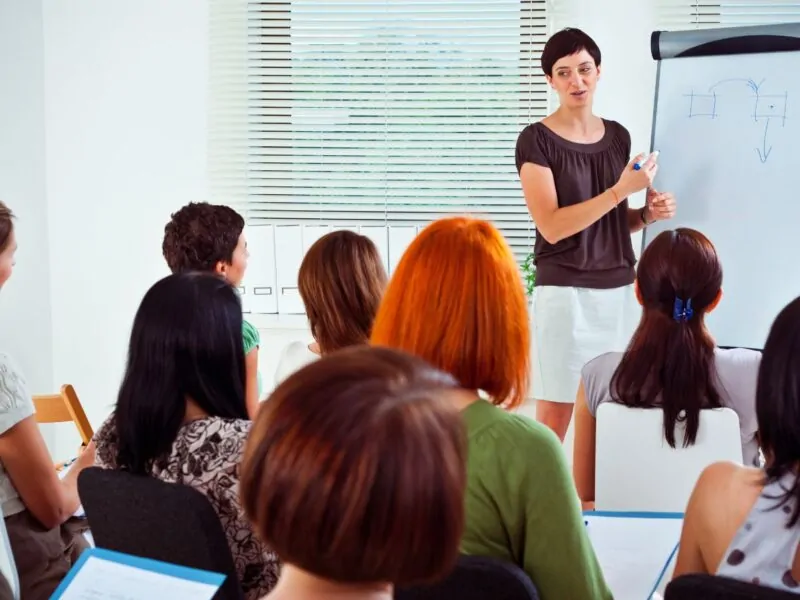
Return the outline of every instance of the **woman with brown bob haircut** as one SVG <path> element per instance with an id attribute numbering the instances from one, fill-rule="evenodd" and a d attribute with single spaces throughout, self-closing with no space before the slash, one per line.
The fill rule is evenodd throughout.
<path id="1" fill-rule="evenodd" d="M 351 231 L 342 230 L 332 232 L 322 237 L 311 246 L 301 264 L 298 275 L 298 288 L 305 307 L 314 342 L 296 341 L 287 346 L 282 355 L 276 372 L 275 381 L 279 383 L 294 371 L 326 354 L 339 349 L 368 342 L 373 322 L 388 278 L 382 259 L 375 244 L 368 238 Z"/>
<path id="2" fill-rule="evenodd" d="M 259 412 L 248 441 L 242 467 L 242 501 L 261 538 L 272 547 L 284 563 L 277 587 L 266 597 L 272 600 L 323 600 L 327 598 L 391 600 L 394 586 L 430 582 L 445 576 L 455 563 L 462 529 L 466 452 L 461 418 L 445 397 L 462 393 L 453 379 L 416 358 L 393 350 L 364 346 L 342 350 L 304 367 L 279 385 Z"/>
<path id="3" fill-rule="evenodd" d="M 465 502 L 466 522 L 460 550 L 466 554 L 495 557 L 522 566 L 536 586 L 542 600 L 573 598 L 588 600 L 611 598 L 588 538 L 576 492 L 558 437 L 546 426 L 502 409 L 520 406 L 528 390 L 529 342 L 527 305 L 518 266 L 503 236 L 487 221 L 463 217 L 442 219 L 426 227 L 409 246 L 389 283 L 373 328 L 372 343 L 409 351 L 454 376 L 466 393 L 441 399 L 459 409 L 466 425 L 469 454 Z M 489 395 L 490 402 L 479 398 L 479 391 Z"/>

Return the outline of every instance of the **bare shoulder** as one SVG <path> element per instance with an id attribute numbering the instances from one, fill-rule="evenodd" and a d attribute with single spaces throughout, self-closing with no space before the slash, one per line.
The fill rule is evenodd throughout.
<path id="1" fill-rule="evenodd" d="M 742 466 L 730 461 L 720 461 L 712 464 L 705 468 L 701 474 L 698 481 L 698 487 L 702 486 L 715 487 L 732 487 L 749 486 L 761 480 L 763 475 L 761 470 L 756 468 Z"/>
<path id="2" fill-rule="evenodd" d="M 690 572 L 715 572 L 730 542 L 745 521 L 763 487 L 763 476 L 759 470 L 727 462 L 719 462 L 708 466 L 699 477 L 686 510 L 681 541 L 681 552 L 675 572 L 679 574 Z"/>
<path id="3" fill-rule="evenodd" d="M 556 125 L 557 120 L 555 116 L 555 113 L 551 113 L 539 121 L 542 124 L 546 126 L 551 127 Z"/>
<path id="4" fill-rule="evenodd" d="M 544 133 L 541 129 L 542 125 L 547 130 L 557 135 L 566 139 L 570 137 L 571 133 L 568 128 L 566 128 L 564 124 L 555 113 L 551 113 L 551 114 L 542 119 L 538 123 L 539 127 L 534 126 L 533 128 L 540 134 Z"/>
<path id="5" fill-rule="evenodd" d="M 728 507 L 731 513 L 740 513 L 749 511 L 763 487 L 763 472 L 759 469 L 739 465 L 727 461 L 710 464 L 701 474 L 695 487 L 695 505 L 706 506 L 718 513 L 721 506 Z"/>

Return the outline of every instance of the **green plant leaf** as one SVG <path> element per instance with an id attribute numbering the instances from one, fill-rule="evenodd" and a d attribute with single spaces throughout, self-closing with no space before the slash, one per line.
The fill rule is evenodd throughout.
<path id="1" fill-rule="evenodd" d="M 526 257 L 522 265 L 522 271 L 527 295 L 532 296 L 535 287 L 536 277 L 536 267 L 534 263 L 534 257 L 533 253 L 529 253 Z"/>

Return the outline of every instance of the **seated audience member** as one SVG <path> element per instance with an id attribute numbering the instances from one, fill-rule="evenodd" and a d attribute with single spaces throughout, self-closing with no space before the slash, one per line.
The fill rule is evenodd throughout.
<path id="1" fill-rule="evenodd" d="M 518 266 L 503 236 L 488 222 L 460 217 L 439 220 L 426 227 L 409 246 L 389 283 L 374 325 L 371 342 L 411 352 L 454 376 L 468 395 L 450 397 L 450 402 L 460 409 L 467 429 L 469 454 L 466 499 L 466 526 L 460 549 L 466 554 L 494 557 L 519 565 L 530 576 L 543 600 L 577 598 L 588 600 L 611 598 L 588 538 L 578 499 L 558 437 L 546 426 L 502 409 L 512 409 L 522 404 L 528 388 L 529 344 L 527 305 Z M 482 391 L 490 401 L 479 398 Z"/>
<path id="2" fill-rule="evenodd" d="M 126 369 L 114 412 L 95 435 L 98 466 L 153 477 L 160 480 L 188 485 L 205 494 L 220 517 L 246 598 L 252 600 L 268 592 L 277 581 L 278 563 L 274 554 L 258 540 L 245 516 L 239 498 L 239 466 L 252 422 L 248 418 L 245 396 L 245 358 L 241 341 L 242 315 L 240 300 L 235 290 L 223 280 L 210 274 L 185 273 L 170 275 L 153 285 L 144 297 L 134 319 Z"/>
<path id="3" fill-rule="evenodd" d="M 298 276 L 298 286 L 314 339 L 312 343 L 305 341 L 294 342 L 285 349 L 278 365 L 275 379 L 278 384 L 293 372 L 323 355 L 345 347 L 368 343 L 373 321 L 385 287 L 387 278 L 383 262 L 374 243 L 368 238 L 350 231 L 334 231 L 317 240 L 310 248 L 302 261 Z"/>
<path id="4" fill-rule="evenodd" d="M 449 397 L 464 395 L 453 379 L 417 358 L 393 350 L 365 346 L 343 350 L 304 367 L 279 385 L 258 415 L 247 444 L 242 470 L 242 499 L 247 512 L 263 540 L 273 547 L 284 564 L 278 585 L 268 598 L 272 600 L 392 600 L 392 586 L 424 583 L 444 577 L 454 565 L 464 521 L 463 506 L 466 454 L 463 425 Z"/>
<path id="5" fill-rule="evenodd" d="M 766 468 L 760 469 L 728 463 L 714 463 L 702 473 L 688 503 L 674 576 L 690 573 L 711 573 L 800 594 L 800 484 L 798 469 L 800 462 L 800 297 L 785 307 L 773 323 L 764 348 L 757 384 L 756 408 L 759 437 L 766 460 Z"/>
<path id="6" fill-rule="evenodd" d="M 625 352 L 605 353 L 584 366 L 577 396 L 573 464 L 576 486 L 583 502 L 588 504 L 594 501 L 596 414 L 600 402 L 616 402 L 634 408 L 660 408 L 664 412 L 664 437 L 672 448 L 695 443 L 698 432 L 701 409 L 726 406 L 733 409 L 739 416 L 744 464 L 753 465 L 758 462 L 758 443 L 756 438 L 755 399 L 756 380 L 761 356 L 760 352 L 746 349 L 719 350 L 705 324 L 705 315 L 714 310 L 722 296 L 722 267 L 714 246 L 702 233 L 691 229 L 681 228 L 660 233 L 645 249 L 638 264 L 635 286 L 636 296 L 643 308 L 641 320 Z"/>
<path id="7" fill-rule="evenodd" d="M 235 211 L 227 206 L 204 203 L 190 203 L 174 213 L 166 226 L 162 247 L 163 255 L 172 272 L 196 271 L 216 273 L 236 288 L 240 286 L 246 270 L 249 256 L 244 231 L 244 219 Z M 244 345 L 247 377 L 246 392 L 248 414 L 252 418 L 258 410 L 261 391 L 261 381 L 258 369 L 258 353 L 260 342 L 259 330 L 244 320 L 242 333 Z"/>
<path id="8" fill-rule="evenodd" d="M 94 459 L 94 445 L 90 444 L 71 467 L 64 479 L 60 480 L 36 422 L 34 405 L 23 374 L 7 354 L 0 353 L 0 501 L 12 552 L 18 572 L 22 599 L 27 600 L 44 600 L 50 597 L 88 543 L 78 530 L 73 531 L 66 523 L 80 505 L 77 489 L 77 476 L 84 467 L 91 465 Z M 17 247 L 11 211 L 0 201 L 0 289 L 10 279 L 14 266 L 14 257 Z"/>

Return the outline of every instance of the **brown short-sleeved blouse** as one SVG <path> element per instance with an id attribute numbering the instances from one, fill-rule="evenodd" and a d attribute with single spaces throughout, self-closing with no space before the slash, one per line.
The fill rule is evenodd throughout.
<path id="1" fill-rule="evenodd" d="M 156 461 L 149 474 L 162 481 L 187 485 L 203 493 L 218 514 L 227 538 L 246 600 L 255 600 L 270 592 L 277 582 L 279 571 L 279 559 L 257 537 L 243 510 L 239 496 L 240 465 L 246 441 L 252 422 L 248 420 L 209 417 L 187 422 L 181 427 L 169 453 Z M 95 465 L 108 469 L 117 469 L 118 440 L 113 414 L 93 437 L 97 447 Z"/>
<path id="2" fill-rule="evenodd" d="M 616 183 L 630 159 L 631 141 L 629 132 L 619 123 L 604 119 L 605 133 L 601 140 L 592 144 L 575 143 L 561 137 L 540 122 L 527 126 L 519 135 L 516 147 L 516 167 L 519 172 L 524 163 L 528 162 L 549 168 L 553 174 L 559 207 L 574 205 L 601 194 Z M 618 206 L 581 232 L 553 244 L 548 242 L 537 232 L 534 249 L 538 285 L 566 286 L 604 289 L 624 286 L 633 283 L 635 258 L 631 241 L 628 219 L 628 202 L 625 198 Z"/>

